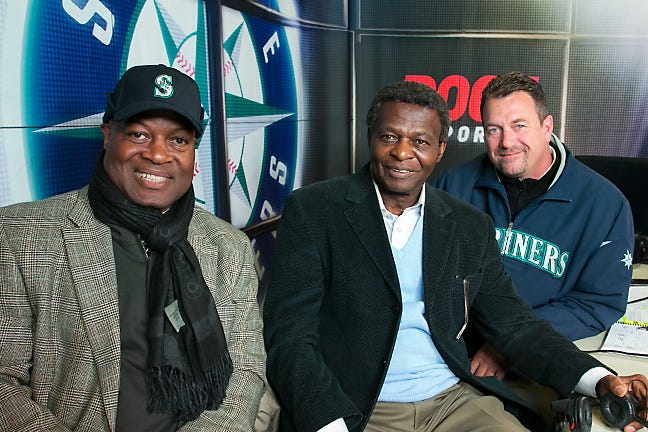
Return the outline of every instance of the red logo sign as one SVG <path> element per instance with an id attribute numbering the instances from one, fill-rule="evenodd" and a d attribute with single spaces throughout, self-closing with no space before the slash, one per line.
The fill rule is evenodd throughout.
<path id="1" fill-rule="evenodd" d="M 485 75 L 479 78 L 471 85 L 466 77 L 457 74 L 448 76 L 441 81 L 437 87 L 436 81 L 430 75 L 405 75 L 405 81 L 412 81 L 421 83 L 427 85 L 438 92 L 448 104 L 450 117 L 453 122 L 461 118 L 467 111 L 471 119 L 478 123 L 481 123 L 480 105 L 483 91 L 486 86 L 496 75 Z M 452 89 L 456 89 L 456 96 L 453 106 L 448 99 Z M 539 76 L 531 76 L 532 80 L 539 81 Z"/>

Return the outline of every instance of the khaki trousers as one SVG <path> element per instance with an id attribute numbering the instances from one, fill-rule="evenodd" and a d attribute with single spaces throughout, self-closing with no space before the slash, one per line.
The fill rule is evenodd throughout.
<path id="1" fill-rule="evenodd" d="M 473 387 L 466 383 L 460 382 L 435 397 L 420 402 L 404 403 L 378 402 L 368 422 L 365 432 L 456 432 L 460 431 L 483 432 L 520 432 L 528 430 L 522 426 L 516 418 L 505 410 L 500 400 L 492 396 L 485 396 Z"/>

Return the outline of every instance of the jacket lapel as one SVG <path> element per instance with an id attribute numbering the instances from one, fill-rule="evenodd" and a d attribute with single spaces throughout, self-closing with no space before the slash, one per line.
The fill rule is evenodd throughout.
<path id="1" fill-rule="evenodd" d="M 401 298 L 399 282 L 386 231 L 369 171 L 368 165 L 366 165 L 357 175 L 353 176 L 346 198 L 349 205 L 344 211 L 345 216 L 351 227 L 357 235 L 371 259 L 391 289 L 399 299 Z"/>
<path id="2" fill-rule="evenodd" d="M 451 210 L 439 198 L 436 189 L 427 186 L 426 195 L 423 234 L 423 278 L 426 303 L 426 310 L 431 314 L 436 294 L 440 285 L 440 278 L 445 274 L 441 272 L 452 272 L 456 269 L 446 269 L 449 253 L 453 248 L 454 236 L 456 225 L 455 221 L 451 219 Z"/>
<path id="3" fill-rule="evenodd" d="M 63 229 L 63 235 L 71 272 L 83 322 L 86 328 L 88 340 L 97 369 L 99 381 L 107 416 L 111 429 L 115 427 L 116 412 L 119 387 L 120 357 L 120 329 L 114 256 L 110 228 L 95 219 L 87 199 L 87 189 L 83 189 L 69 217 L 73 224 L 69 227 Z"/>

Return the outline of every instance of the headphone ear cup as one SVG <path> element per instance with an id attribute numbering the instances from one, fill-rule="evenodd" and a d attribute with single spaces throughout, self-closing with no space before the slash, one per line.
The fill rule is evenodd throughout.
<path id="1" fill-rule="evenodd" d="M 574 432 L 588 432 L 591 430 L 592 422 L 592 413 L 590 404 L 585 396 L 581 396 L 573 399 L 573 405 L 572 410 L 575 427 Z"/>
<path id="2" fill-rule="evenodd" d="M 590 432 L 592 423 L 592 414 L 590 404 L 585 396 L 573 396 L 568 399 L 556 400 L 551 403 L 551 407 L 559 421 L 556 425 L 556 431 Z"/>
<path id="3" fill-rule="evenodd" d="M 604 396 L 600 398 L 600 408 L 601 414 L 604 420 L 610 427 L 617 428 L 622 428 L 631 422 L 636 414 L 636 408 L 637 402 L 631 394 L 628 394 L 624 397 L 619 397 L 608 391 Z"/>

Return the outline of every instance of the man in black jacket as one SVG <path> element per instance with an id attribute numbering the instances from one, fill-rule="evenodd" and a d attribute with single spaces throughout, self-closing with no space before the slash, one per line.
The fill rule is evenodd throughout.
<path id="1" fill-rule="evenodd" d="M 377 94 L 367 116 L 371 162 L 356 174 L 305 187 L 289 195 L 278 232 L 277 253 L 264 307 L 266 345 L 268 352 L 268 377 L 282 405 L 281 431 L 454 431 L 458 430 L 505 431 L 526 430 L 503 406 L 525 405 L 497 379 L 473 376 L 463 334 L 468 321 L 522 372 L 566 395 L 574 389 L 593 396 L 610 391 L 623 396 L 633 378 L 632 390 L 645 401 L 646 376 L 616 377 L 594 358 L 583 353 L 539 319 L 518 295 L 502 266 L 491 220 L 485 214 L 424 183 L 444 153 L 450 121 L 446 105 L 438 94 L 422 84 L 406 82 L 389 85 Z"/>

